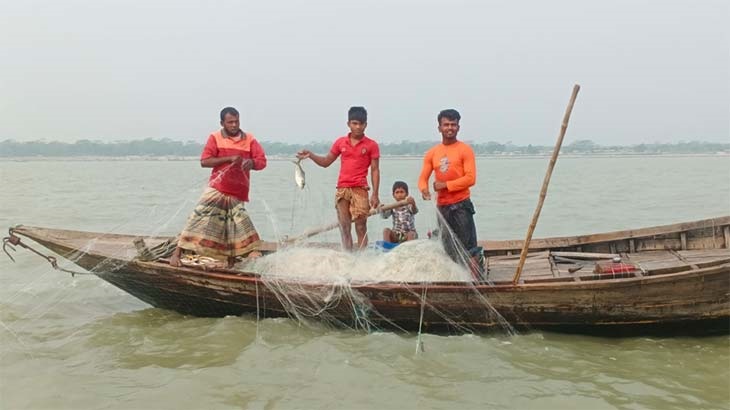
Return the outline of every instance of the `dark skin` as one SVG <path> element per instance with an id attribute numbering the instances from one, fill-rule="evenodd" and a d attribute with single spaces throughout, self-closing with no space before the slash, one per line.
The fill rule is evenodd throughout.
<path id="1" fill-rule="evenodd" d="M 201 160 L 200 165 L 204 168 L 212 168 L 224 164 L 229 163 L 233 166 L 240 166 L 244 171 L 252 169 L 254 162 L 250 159 L 245 159 L 239 155 L 221 157 L 212 157 Z M 242 138 L 246 136 L 240 129 L 240 117 L 230 114 L 226 114 L 224 118 L 220 123 L 222 127 L 222 133 L 225 138 Z M 170 259 L 170 265 L 178 267 L 182 265 L 180 258 L 182 249 L 177 246 Z M 232 268 L 236 261 L 236 257 L 228 257 L 227 262 L 227 267 Z M 253 253 L 249 256 L 256 257 L 261 255 L 258 252 Z"/>
<path id="2" fill-rule="evenodd" d="M 453 144 L 457 142 L 457 137 L 460 127 L 458 120 L 453 120 L 443 117 L 439 122 L 438 129 L 442 136 L 442 144 L 447 145 Z M 447 189 L 447 185 L 446 182 L 434 181 L 433 186 L 434 191 L 438 191 Z M 421 192 L 423 200 L 431 200 L 431 195 L 427 187 Z M 472 257 L 470 260 L 472 271 L 476 271 L 478 263 L 478 257 Z"/>
<path id="3" fill-rule="evenodd" d="M 343 246 L 348 251 L 353 249 L 353 242 L 351 234 L 351 226 L 353 222 L 352 216 L 349 209 L 350 205 L 349 201 L 342 200 L 337 203 L 337 212 Z M 376 208 L 381 204 L 378 196 L 380 179 L 379 163 L 379 159 L 372 159 L 370 167 L 371 181 L 373 186 L 373 190 L 369 200 L 371 208 Z M 330 152 L 323 156 L 315 154 L 308 150 L 303 150 L 297 153 L 297 158 L 302 159 L 308 158 L 321 167 L 327 168 L 338 158 Z M 367 233 L 367 216 L 363 216 L 354 220 L 357 239 L 358 249 L 362 249 L 366 247 L 368 242 Z M 350 144 L 354 146 L 363 138 L 367 123 L 355 120 L 346 122 L 350 131 L 349 136 Z"/>
<path id="4" fill-rule="evenodd" d="M 401 188 L 397 188 L 393 193 L 393 198 L 397 201 L 407 200 L 411 206 L 414 214 L 418 213 L 418 209 L 416 205 L 414 197 L 409 196 L 405 189 Z M 391 228 L 385 228 L 383 232 L 383 239 L 388 242 L 398 242 L 398 239 L 395 234 Z M 417 233 L 412 231 L 406 233 L 406 237 L 405 241 L 413 240 L 417 238 Z"/>
<path id="5" fill-rule="evenodd" d="M 230 163 L 234 166 L 240 166 L 244 170 L 250 170 L 253 166 L 253 161 L 250 159 L 245 159 L 239 155 L 232 155 L 234 156 L 216 157 L 207 158 L 200 161 L 201 167 L 208 168 L 213 168 L 221 164 Z M 231 114 L 226 114 L 224 118 L 220 123 L 222 127 L 223 136 L 227 138 L 240 138 L 244 137 L 244 133 L 240 129 L 240 121 L 239 117 Z"/>

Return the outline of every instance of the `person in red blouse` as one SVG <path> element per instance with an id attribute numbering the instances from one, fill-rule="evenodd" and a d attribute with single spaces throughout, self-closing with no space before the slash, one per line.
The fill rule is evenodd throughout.
<path id="1" fill-rule="evenodd" d="M 200 166 L 212 169 L 207 188 L 202 195 L 194 211 L 189 217 L 185 228 L 180 235 L 177 246 L 170 260 L 172 266 L 181 266 L 180 256 L 183 249 L 205 256 L 227 258 L 227 267 L 232 267 L 236 261 L 236 257 L 245 255 L 256 256 L 260 255 L 257 250 L 262 242 L 245 209 L 245 202 L 249 202 L 250 170 L 260 171 L 266 167 L 267 161 L 264 150 L 252 134 L 240 130 L 240 114 L 234 107 L 226 107 L 220 113 L 221 129 L 210 134 L 201 156 Z"/>
<path id="2" fill-rule="evenodd" d="M 380 182 L 379 159 L 380 155 L 378 143 L 366 136 L 364 132 L 367 126 L 367 112 L 364 107 L 351 107 L 348 112 L 348 120 L 347 125 L 350 131 L 347 135 L 338 138 L 333 144 L 329 152 L 323 156 L 315 154 L 308 150 L 302 150 L 296 155 L 300 159 L 309 158 L 316 164 L 324 168 L 328 167 L 340 156 L 341 162 L 335 197 L 335 205 L 337 212 L 343 247 L 347 250 L 353 250 L 353 242 L 351 234 L 351 226 L 354 220 L 357 237 L 358 249 L 366 248 L 368 242 L 367 233 L 367 218 L 371 208 L 377 208 L 380 203 L 378 192 Z M 370 170 L 372 190 L 368 199 L 369 186 L 367 180 L 368 170 Z"/>

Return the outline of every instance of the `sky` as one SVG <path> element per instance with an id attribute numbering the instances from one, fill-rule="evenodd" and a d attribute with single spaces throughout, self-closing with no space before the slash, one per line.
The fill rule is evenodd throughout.
<path id="1" fill-rule="evenodd" d="M 563 144 L 587 138 L 603 145 L 690 141 L 730 142 L 730 2 L 710 0 L 523 1 L 341 0 L 282 1 L 216 0 L 3 0 L 0 9 L 0 140 L 111 141 L 156 138 L 203 142 L 211 131 L 219 128 L 219 110 L 228 105 L 240 110 L 242 127 L 260 140 L 297 143 L 329 141 L 346 133 L 347 108 L 361 104 L 369 110 L 367 134 L 381 142 L 440 140 L 435 117 L 442 108 L 456 108 L 462 114 L 460 139 L 478 142 L 554 145 L 574 83 L 582 85 Z"/>

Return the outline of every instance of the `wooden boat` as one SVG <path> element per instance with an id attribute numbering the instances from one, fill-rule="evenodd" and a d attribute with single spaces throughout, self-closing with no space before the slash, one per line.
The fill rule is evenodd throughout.
<path id="1" fill-rule="evenodd" d="M 322 303 L 321 310 L 309 312 L 313 319 L 328 317 L 331 322 L 357 327 L 366 317 L 368 326 L 384 328 L 422 329 L 426 331 L 471 331 L 499 327 L 503 319 L 516 328 L 551 329 L 617 335 L 632 333 L 668 332 L 672 334 L 728 333 L 730 326 L 730 215 L 698 221 L 626 231 L 567 237 L 557 237 L 532 240 L 525 268 L 518 283 L 511 282 L 522 245 L 522 240 L 483 241 L 490 283 L 441 282 L 437 283 L 351 283 L 348 288 L 352 297 Z M 21 236 L 31 239 L 126 292 L 153 306 L 196 316 L 219 316 L 252 313 L 262 317 L 296 316 L 282 301 L 286 299 L 305 305 L 332 292 L 333 285 L 321 283 L 291 283 L 292 294 L 286 294 L 286 286 L 273 290 L 259 274 L 223 269 L 205 270 L 193 267 L 173 267 L 164 261 L 142 261 L 133 243 L 135 236 L 19 226 L 10 230 L 10 243 L 17 246 Z M 145 237 L 150 247 L 171 238 L 166 237 Z M 276 251 L 276 244 L 267 243 L 265 249 L 270 252 Z M 621 257 L 621 264 L 614 263 L 615 257 Z"/>

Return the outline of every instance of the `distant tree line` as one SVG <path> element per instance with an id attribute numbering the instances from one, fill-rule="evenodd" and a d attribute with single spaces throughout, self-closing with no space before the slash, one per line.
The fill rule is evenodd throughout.
<path id="1" fill-rule="evenodd" d="M 102 156 L 116 157 L 133 156 L 174 156 L 195 157 L 201 154 L 203 143 L 192 141 L 185 142 L 169 139 L 158 139 L 148 138 L 140 140 L 106 142 L 86 140 L 81 140 L 71 143 L 52 141 L 36 141 L 20 142 L 12 140 L 0 141 L 0 157 L 31 157 L 36 156 L 55 157 Z M 628 146 L 602 146 L 590 140 L 578 140 L 563 146 L 561 152 L 575 154 L 675 154 L 730 153 L 730 143 L 718 143 L 694 141 L 690 142 L 641 144 Z M 545 155 L 552 152 L 554 146 L 528 145 L 524 147 L 510 143 L 487 142 L 471 144 L 477 155 Z M 301 149 L 308 149 L 315 152 L 324 153 L 330 148 L 332 142 L 318 142 L 303 144 L 295 144 L 260 141 L 269 156 L 291 156 Z M 421 155 L 433 145 L 433 141 L 403 141 L 396 143 L 381 143 L 381 155 Z"/>

